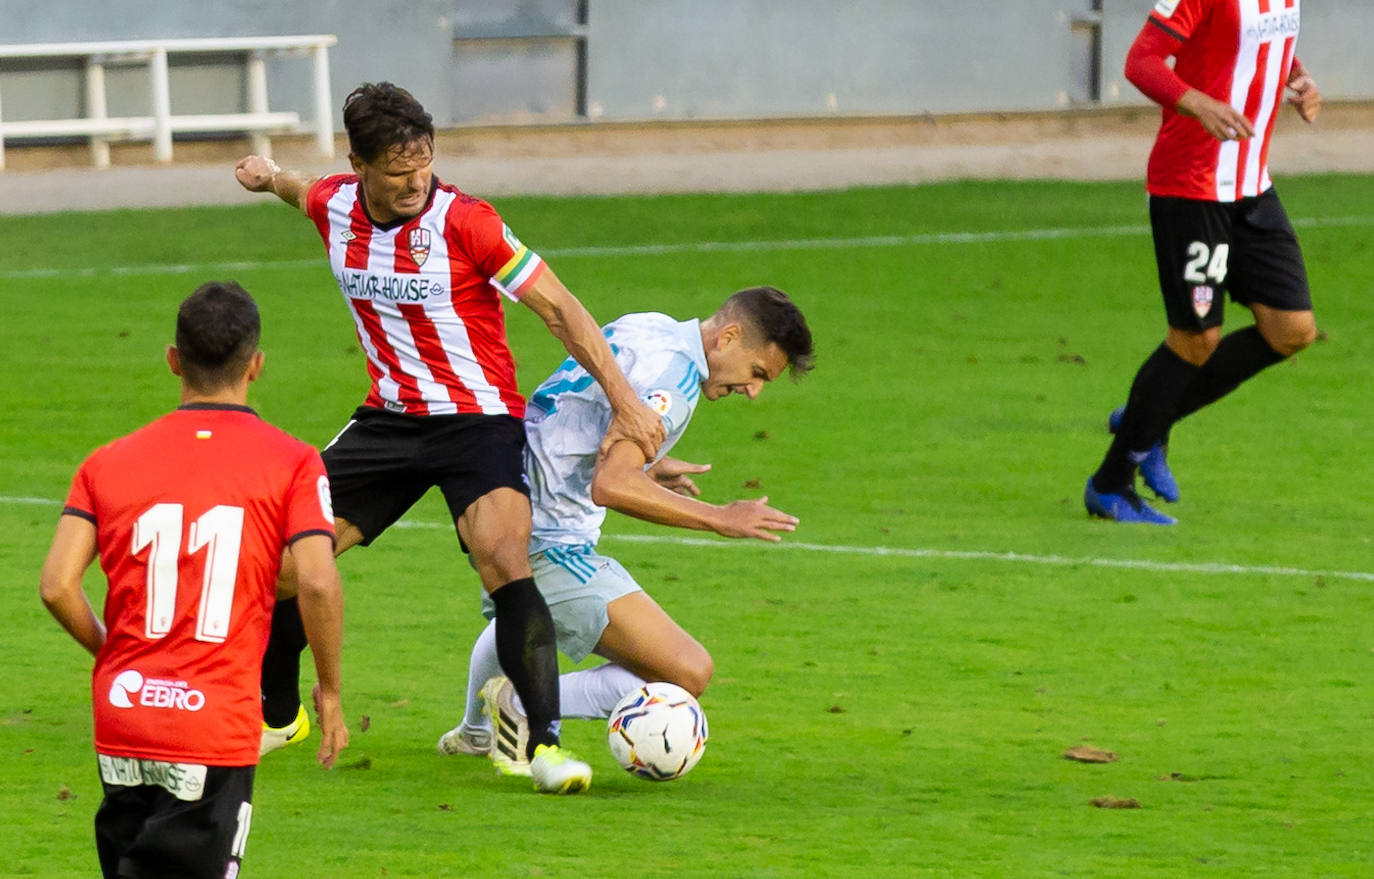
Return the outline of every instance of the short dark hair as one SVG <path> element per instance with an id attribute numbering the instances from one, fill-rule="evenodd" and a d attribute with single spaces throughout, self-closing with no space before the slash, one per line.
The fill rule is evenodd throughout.
<path id="1" fill-rule="evenodd" d="M 242 378 L 258 348 L 261 324 L 258 308 L 251 296 L 236 281 L 220 281 L 203 284 L 181 303 L 177 316 L 175 341 L 184 381 L 200 392 L 212 392 L 233 384 Z"/>
<path id="2" fill-rule="evenodd" d="M 365 162 L 373 162 L 390 150 L 400 150 L 417 141 L 426 140 L 432 144 L 435 133 L 432 117 L 408 91 L 389 82 L 363 83 L 347 96 L 343 105 L 343 122 L 348 134 L 351 152 Z"/>
<path id="3" fill-rule="evenodd" d="M 741 290 L 730 296 L 721 308 L 730 317 L 743 320 L 760 334 L 764 343 L 776 343 L 788 359 L 791 374 L 794 379 L 810 371 L 813 365 L 813 342 L 811 332 L 802 313 L 786 293 L 772 286 L 759 286 Z"/>

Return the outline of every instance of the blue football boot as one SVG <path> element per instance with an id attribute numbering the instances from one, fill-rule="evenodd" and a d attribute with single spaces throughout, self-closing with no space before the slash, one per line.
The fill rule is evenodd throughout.
<path id="1" fill-rule="evenodd" d="M 1178 485 L 1168 465 L 1167 458 L 1167 444 L 1157 443 L 1137 459 L 1137 453 L 1131 453 L 1131 458 L 1138 466 L 1146 486 L 1162 499 L 1168 502 L 1178 502 L 1180 495 Z M 1124 416 L 1125 406 L 1117 408 L 1110 414 L 1108 424 L 1109 432 L 1115 434 Z"/>
<path id="2" fill-rule="evenodd" d="M 1088 512 L 1094 516 L 1118 522 L 1163 525 L 1172 525 L 1178 523 L 1175 518 L 1156 511 L 1145 502 L 1131 486 L 1114 493 L 1100 492 L 1095 489 L 1090 476 L 1085 487 L 1084 502 Z"/>

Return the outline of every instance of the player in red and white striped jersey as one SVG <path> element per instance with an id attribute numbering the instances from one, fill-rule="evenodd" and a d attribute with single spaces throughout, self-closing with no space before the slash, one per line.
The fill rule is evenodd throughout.
<path id="1" fill-rule="evenodd" d="M 1150 507 L 1135 491 L 1136 470 L 1158 496 L 1172 503 L 1180 494 L 1166 458 L 1169 430 L 1178 420 L 1217 400 L 1260 371 L 1305 348 L 1317 335 L 1304 263 L 1295 234 L 1269 178 L 1269 143 L 1286 93 L 1302 119 L 1312 123 L 1321 108 L 1321 94 L 1295 54 L 1300 22 L 1300 0 L 1158 0 L 1127 56 L 1125 74 L 1142 92 L 1162 106 L 1162 124 L 1149 160 L 1146 183 L 1160 284 L 1169 323 L 1164 343 L 1146 359 L 1135 378 L 1125 407 L 1109 419 L 1116 434 L 1101 465 L 1085 486 L 1085 504 L 1091 514 L 1118 521 L 1171 524 L 1176 520 Z M 1255 325 L 1221 336 L 1225 303 L 1227 297 L 1252 311 Z"/>
<path id="2" fill-rule="evenodd" d="M 236 166 L 237 180 L 250 191 L 269 191 L 304 212 L 316 225 L 366 355 L 373 386 L 365 402 L 322 455 L 334 489 L 340 552 L 356 544 L 369 544 L 434 485 L 442 490 L 464 546 L 495 605 L 501 663 L 529 711 L 531 758 L 546 747 L 545 767 L 566 757 L 558 748 L 558 684 L 552 618 L 533 581 L 527 553 L 532 517 L 522 469 L 524 400 L 518 390 L 505 331 L 501 295 L 529 307 L 607 392 L 616 413 L 608 444 L 629 438 L 652 458 L 665 434 L 661 419 L 639 399 L 617 366 L 596 322 L 537 255 L 520 242 L 490 205 L 433 177 L 434 131 L 431 117 L 409 93 L 386 82 L 354 89 L 343 105 L 353 173 L 311 179 L 253 155 Z M 279 604 L 264 669 L 264 704 L 268 725 L 285 730 L 300 710 L 296 666 L 303 640 L 288 603 Z"/>
<path id="3" fill-rule="evenodd" d="M 333 554 L 334 531 L 324 467 L 315 449 L 263 422 L 246 404 L 249 384 L 261 373 L 258 311 L 250 296 L 234 283 L 207 283 L 179 307 L 175 347 L 168 349 L 168 364 L 182 380 L 181 404 L 175 411 L 93 452 L 78 470 L 41 576 L 41 598 L 54 616 L 96 659 L 92 679 L 95 746 L 105 794 L 94 823 L 101 868 L 106 878 L 163 875 L 217 879 L 237 873 L 250 825 L 252 787 L 261 732 L 260 669 L 284 550 L 299 572 L 300 602 L 310 629 L 320 683 L 321 763 L 330 766 L 348 739 L 339 696 L 339 651 L 342 634 L 342 599 Z M 102 625 L 82 592 L 82 575 L 97 555 L 108 582 Z"/>

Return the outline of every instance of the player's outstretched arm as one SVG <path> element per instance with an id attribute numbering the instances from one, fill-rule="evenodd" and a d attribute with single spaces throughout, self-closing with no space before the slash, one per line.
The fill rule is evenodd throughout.
<path id="1" fill-rule="evenodd" d="M 558 338 L 570 355 L 595 378 L 607 395 L 613 411 L 612 423 L 601 445 L 603 455 L 617 439 L 629 439 L 643 451 L 645 460 L 652 460 L 667 434 L 661 419 L 637 395 L 615 361 L 609 346 L 598 325 L 583 305 L 562 283 L 548 267 L 519 299 L 544 321 L 553 335 Z"/>
<path id="2" fill-rule="evenodd" d="M 289 549 L 296 571 L 298 603 L 308 642 L 313 654 L 319 683 L 316 704 L 322 739 L 317 759 L 326 768 L 331 767 L 339 753 L 347 746 L 349 737 L 341 706 L 341 683 L 340 660 L 343 619 L 343 598 L 331 539 L 326 535 L 314 534 L 297 539 Z"/>
<path id="3" fill-rule="evenodd" d="M 82 588 L 82 576 L 96 556 L 97 548 L 95 524 L 79 516 L 61 515 L 54 538 L 40 576 L 40 595 L 45 606 L 70 635 L 94 656 L 105 642 L 106 628 L 94 612 Z"/>
<path id="4" fill-rule="evenodd" d="M 236 179 L 245 189 L 255 192 L 271 192 L 287 203 L 303 211 L 305 203 L 305 196 L 311 186 L 318 178 L 308 177 L 297 171 L 281 169 L 272 159 L 251 154 L 239 161 L 235 168 Z"/>
<path id="5" fill-rule="evenodd" d="M 775 542 L 781 539 L 777 532 L 793 532 L 799 520 L 767 505 L 767 498 L 737 501 L 724 505 L 715 505 L 676 493 L 658 482 L 643 469 L 647 461 L 636 445 L 620 440 L 598 459 L 591 486 L 592 502 L 633 517 L 663 525 L 709 531 L 733 538 L 752 538 Z"/>

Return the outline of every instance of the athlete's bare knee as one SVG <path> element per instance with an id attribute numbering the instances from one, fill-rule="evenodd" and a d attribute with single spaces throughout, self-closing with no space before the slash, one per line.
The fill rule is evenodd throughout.
<path id="1" fill-rule="evenodd" d="M 1195 366 L 1199 366 L 1206 362 L 1215 350 L 1220 341 L 1220 328 L 1212 328 L 1198 332 L 1180 330 L 1175 328 L 1170 328 L 1166 337 L 1166 344 L 1176 355 Z"/>
<path id="2" fill-rule="evenodd" d="M 469 546 L 473 565 L 477 572 L 484 588 L 489 593 L 510 582 L 532 576 L 526 544 L 522 546 L 516 543 L 502 540 L 494 545 Z"/>
<path id="3" fill-rule="evenodd" d="M 700 698 L 706 689 L 714 673 L 714 665 L 713 660 L 709 653 L 703 648 L 694 655 L 686 658 L 674 674 L 675 680 L 671 681 L 691 693 L 695 697 Z"/>
<path id="4" fill-rule="evenodd" d="M 1317 330 L 1314 322 L 1308 321 L 1297 321 L 1285 324 L 1281 329 L 1274 329 L 1264 335 L 1267 343 L 1281 356 L 1289 357 L 1308 347 L 1317 338 Z"/>

